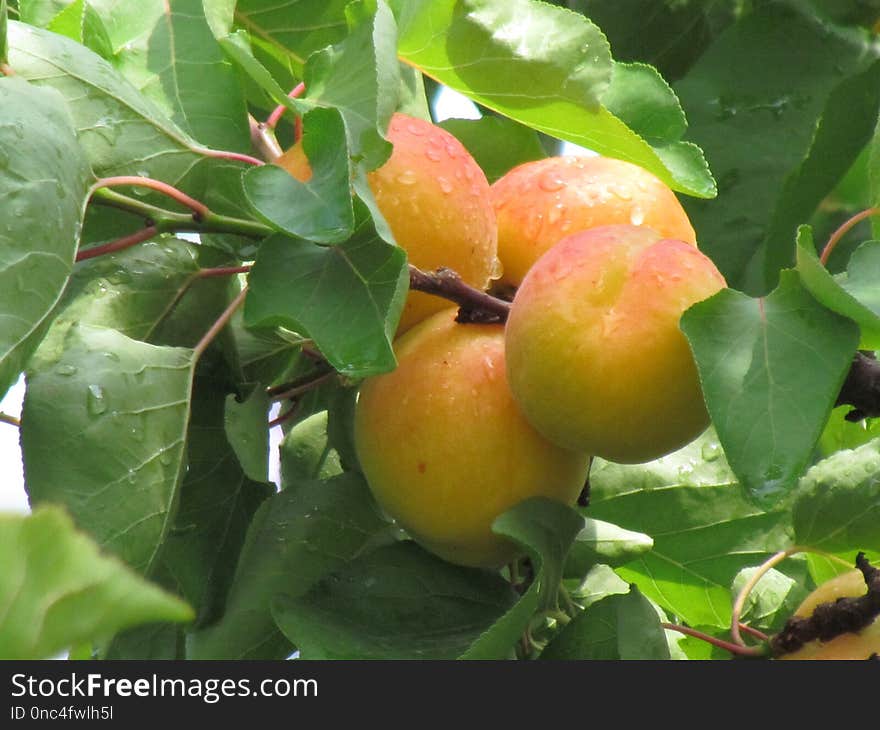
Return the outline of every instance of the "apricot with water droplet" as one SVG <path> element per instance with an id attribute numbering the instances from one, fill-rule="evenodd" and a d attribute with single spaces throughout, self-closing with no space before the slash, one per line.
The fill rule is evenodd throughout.
<path id="1" fill-rule="evenodd" d="M 398 244 L 406 250 L 409 262 L 425 271 L 447 266 L 456 271 L 467 284 L 484 290 L 488 287 L 497 268 L 497 226 L 489 185 L 484 173 L 470 154 L 455 137 L 437 125 L 397 112 L 391 119 L 386 137 L 394 146 L 391 156 L 385 164 L 367 176 L 371 190 Z M 438 297 L 418 292 L 409 292 L 397 333 L 403 332 L 417 322 L 448 306 L 448 302 Z M 296 144 L 275 161 L 301 181 L 310 180 L 312 171 L 300 144 Z"/>
<path id="2" fill-rule="evenodd" d="M 643 225 L 655 229 L 662 236 L 696 244 L 696 236 L 687 216 L 672 190 L 652 174 L 631 163 L 605 157 L 558 156 L 525 163 L 514 168 L 492 185 L 492 195 L 498 221 L 498 252 L 504 271 L 502 284 L 518 287 L 528 270 L 540 256 L 566 235 L 602 225 L 615 224 Z M 563 215 L 555 214 L 553 209 L 565 211 Z"/>
<path id="3" fill-rule="evenodd" d="M 361 388 L 355 414 L 355 445 L 363 473 L 379 504 L 428 550 L 451 562 L 470 566 L 497 567 L 514 558 L 519 552 L 515 545 L 490 530 L 495 518 L 524 499 L 541 495 L 573 506 L 583 486 L 589 467 L 589 456 L 555 446 L 539 434 L 524 418 L 513 399 L 506 378 L 503 325 L 456 324 L 456 309 L 446 309 L 413 327 L 394 344 L 399 366 L 388 374 L 366 379 Z"/>
<path id="4" fill-rule="evenodd" d="M 506 363 L 511 390 L 527 419 L 547 438 L 563 447 L 580 450 L 615 462 L 636 463 L 655 459 L 688 443 L 705 429 L 709 421 L 693 356 L 678 321 L 685 309 L 722 289 L 726 282 L 711 260 L 689 243 L 662 237 L 650 228 L 626 224 L 597 227 L 568 236 L 542 256 L 529 271 L 516 294 L 506 326 Z"/>

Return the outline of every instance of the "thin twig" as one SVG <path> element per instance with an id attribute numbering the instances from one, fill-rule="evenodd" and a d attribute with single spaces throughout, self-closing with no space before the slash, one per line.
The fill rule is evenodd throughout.
<path id="1" fill-rule="evenodd" d="M 760 647 L 750 647 L 729 642 L 710 635 L 692 628 L 666 622 L 661 622 L 662 628 L 675 631 L 701 640 L 739 656 L 756 657 L 767 656 L 767 649 Z"/>
<path id="2" fill-rule="evenodd" d="M 231 267 L 225 267 L 203 268 L 198 271 L 197 275 L 199 278 L 220 277 L 244 273 L 248 273 L 251 269 L 253 265 L 241 265 L 243 266 Z"/>
<path id="3" fill-rule="evenodd" d="M 465 283 L 456 272 L 448 268 L 441 268 L 434 272 L 425 272 L 409 264 L 410 284 L 411 289 L 442 297 L 460 305 L 460 309 L 457 321 L 472 323 L 502 323 L 506 321 L 511 305 L 510 303 L 492 296 Z"/>
<path id="4" fill-rule="evenodd" d="M 314 389 L 330 379 L 336 376 L 336 370 L 330 370 L 319 375 L 315 376 L 299 385 L 295 385 L 274 395 L 269 396 L 274 400 L 285 400 L 297 397 L 309 391 Z"/>
<path id="5" fill-rule="evenodd" d="M 242 162 L 256 166 L 266 165 L 265 161 L 244 153 L 240 153 L 232 151 L 218 150 L 207 148 L 198 148 L 196 151 L 204 156 L 219 159 L 225 159 Z"/>
<path id="6" fill-rule="evenodd" d="M 737 645 L 745 647 L 746 645 L 740 633 L 741 617 L 746 600 L 762 578 L 775 566 L 787 558 L 798 553 L 803 552 L 803 548 L 796 546 L 775 554 L 757 568 L 744 585 L 737 595 L 732 609 L 731 626 L 731 637 Z"/>
<path id="7" fill-rule="evenodd" d="M 216 337 L 224 328 L 228 323 L 238 308 L 244 303 L 247 292 L 247 287 L 243 287 L 240 292 L 196 345 L 194 348 L 194 356 L 197 360 Z"/>
<path id="8" fill-rule="evenodd" d="M 278 105 L 271 113 L 265 122 L 265 126 L 271 129 L 274 129 L 288 107 L 285 105 Z M 301 82 L 288 93 L 288 98 L 296 98 L 302 95 L 305 90 L 305 84 Z"/>
<path id="9" fill-rule="evenodd" d="M 158 228 L 154 225 L 150 225 L 136 232 L 107 243 L 78 251 L 75 260 L 78 262 L 126 249 L 155 237 L 159 232 Z"/>
<path id="10" fill-rule="evenodd" d="M 823 265 L 827 264 L 828 259 L 838 243 L 846 233 L 858 223 L 874 214 L 880 212 L 880 209 L 872 207 L 856 214 L 847 220 L 836 229 L 830 237 L 820 256 L 820 261 Z"/>
<path id="11" fill-rule="evenodd" d="M 18 427 L 22 426 L 21 425 L 20 419 L 5 413 L 0 412 L 0 423 L 5 423 L 12 426 Z"/>

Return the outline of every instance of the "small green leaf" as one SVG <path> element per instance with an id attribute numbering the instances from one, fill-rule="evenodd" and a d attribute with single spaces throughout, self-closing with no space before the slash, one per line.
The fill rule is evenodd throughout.
<path id="1" fill-rule="evenodd" d="M 268 478 L 269 456 L 269 443 L 268 426 L 269 400 L 264 388 L 258 385 L 244 401 L 240 401 L 233 395 L 227 395 L 225 403 L 225 434 L 245 474 L 251 479 L 257 482 L 266 482 Z"/>
<path id="2" fill-rule="evenodd" d="M 694 352 L 708 409 L 731 467 L 750 494 L 767 506 L 782 498 L 804 471 L 843 382 L 858 343 L 858 329 L 854 323 L 822 307 L 801 285 L 798 275 L 792 271 L 784 271 L 777 289 L 766 298 L 754 299 L 728 288 L 688 309 L 680 322 Z"/>
<path id="3" fill-rule="evenodd" d="M 117 560 L 101 553 L 94 543 L 75 529 L 69 517 L 58 506 L 37 507 L 31 516 L 0 515 L 0 605 L 3 609 L 0 619 L 0 658 L 7 660 L 37 659 L 48 658 L 73 645 L 108 639 L 121 629 L 151 621 L 187 622 L 193 618 L 192 611 L 186 604 L 142 579 Z"/>
<path id="4" fill-rule="evenodd" d="M 653 539 L 645 534 L 625 529 L 613 524 L 585 517 L 585 526 L 577 535 L 571 547 L 565 567 L 565 578 L 581 578 L 595 565 L 601 563 L 615 567 L 626 563 L 650 551 L 653 546 Z"/>
<path id="5" fill-rule="evenodd" d="M 99 55 L 109 60 L 113 58 L 113 45 L 108 34 L 106 25 L 93 6 L 84 0 L 76 0 L 58 13 L 46 27 L 51 31 L 65 36 L 93 50 Z"/>
<path id="6" fill-rule="evenodd" d="M 792 509 L 796 544 L 810 547 L 851 558 L 859 550 L 880 554 L 880 478 L 880 439 L 876 439 L 854 450 L 839 451 L 811 468 L 798 485 Z"/>
<path id="7" fill-rule="evenodd" d="M 291 644 L 278 629 L 271 615 L 270 606 L 275 597 L 282 594 L 295 598 L 302 596 L 323 577 L 342 568 L 346 563 L 393 539 L 390 525 L 381 517 L 366 484 L 357 475 L 345 474 L 323 482 L 301 483 L 296 490 L 286 490 L 274 495 L 264 502 L 251 522 L 226 602 L 225 612 L 218 622 L 192 635 L 190 645 L 190 658 L 202 659 L 284 658 L 291 652 Z"/>
<path id="8" fill-rule="evenodd" d="M 477 120 L 461 119 L 449 119 L 441 122 L 440 126 L 458 138 L 474 158 L 485 174 L 489 182 L 493 183 L 514 167 L 523 163 L 544 158 L 546 154 L 535 131 L 510 119 L 496 116 L 485 116 Z"/>
<path id="9" fill-rule="evenodd" d="M 317 479 L 327 479 L 342 472 L 339 455 L 330 445 L 327 434 L 328 416 L 327 411 L 321 411 L 296 424 L 285 436 L 280 447 L 280 468 L 283 489 L 293 488 L 301 482 Z"/>
<path id="10" fill-rule="evenodd" d="M 273 615 L 288 639 L 300 649 L 300 658 L 307 659 L 455 659 L 467 650 L 471 643 L 511 606 L 516 597 L 508 583 L 496 573 L 454 566 L 435 557 L 412 542 L 405 542 L 377 549 L 324 579 L 301 598 L 280 597 L 273 605 Z"/>
<path id="11" fill-rule="evenodd" d="M 73 266 L 87 190 L 91 180 L 88 164 L 77 141 L 70 118 L 61 98 L 52 92 L 38 89 L 19 78 L 1 77 L 0 85 L 0 219 L 3 223 L 0 233 L 0 397 L 16 379 L 45 333 L 51 312 L 59 300 Z"/>
<path id="12" fill-rule="evenodd" d="M 797 243 L 797 271 L 805 288 L 822 304 L 833 311 L 856 322 L 860 326 L 860 349 L 880 349 L 880 298 L 877 294 L 876 282 L 880 267 L 880 242 L 873 241 L 865 243 L 854 252 L 848 266 L 849 274 L 835 277 L 830 274 L 817 256 L 811 227 L 805 225 L 798 228 Z"/>
<path id="13" fill-rule="evenodd" d="M 133 340 L 113 330 L 81 325 L 71 326 L 63 340 L 63 350 L 43 353 L 35 368 L 28 373 L 21 434 L 26 488 L 33 503 L 58 502 L 65 504 L 79 526 L 89 532 L 101 546 L 117 554 L 136 569 L 147 574 L 154 566 L 162 543 L 170 528 L 178 496 L 178 483 L 182 472 L 193 362 L 191 350 L 158 347 Z"/>
<path id="14" fill-rule="evenodd" d="M 249 327 L 283 326 L 311 338 L 333 366 L 340 372 L 357 378 L 390 370 L 396 365 L 391 342 L 408 286 L 408 275 L 404 251 L 377 238 L 369 218 L 364 218 L 353 238 L 345 243 L 326 248 L 278 234 L 265 240 L 249 277 L 250 288 L 245 307 L 245 322 Z"/>
<path id="15" fill-rule="evenodd" d="M 789 576 L 775 569 L 770 569 L 749 592 L 740 620 L 755 628 L 773 632 L 780 629 L 787 619 L 792 615 L 808 593 L 799 583 Z M 733 582 L 732 589 L 737 595 L 745 584 L 759 568 L 747 568 L 739 573 Z"/>
<path id="16" fill-rule="evenodd" d="M 244 193 L 256 213 L 271 225 L 294 236 L 324 243 L 339 243 L 351 237 L 354 226 L 354 216 L 351 193 L 351 173 L 343 121 L 339 113 L 331 109 L 315 109 L 304 116 L 303 150 L 310 163 L 312 177 L 307 183 L 300 182 L 280 166 L 267 165 L 250 170 L 243 177 Z"/>
<path id="17" fill-rule="evenodd" d="M 518 602 L 479 637 L 461 657 L 465 659 L 507 659 L 513 647 L 529 623 L 536 611 L 556 606 L 557 598 L 567 554 L 574 539 L 584 525 L 584 521 L 574 510 L 553 500 L 538 497 L 523 501 L 498 517 L 493 524 L 493 531 L 512 539 L 526 549 L 533 563 L 535 575 L 531 586 Z"/>

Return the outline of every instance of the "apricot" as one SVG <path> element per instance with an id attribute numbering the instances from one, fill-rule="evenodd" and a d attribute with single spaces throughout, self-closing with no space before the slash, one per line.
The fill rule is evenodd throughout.
<path id="1" fill-rule="evenodd" d="M 453 269 L 471 286 L 485 290 L 498 272 L 497 245 L 497 228 L 489 184 L 481 168 L 458 140 L 443 129 L 426 121 L 397 112 L 391 119 L 386 137 L 393 145 L 393 152 L 384 165 L 367 175 L 368 182 L 379 207 L 397 242 L 406 252 L 410 263 L 422 269 L 433 270 L 443 266 Z M 398 328 L 398 335 L 417 322 L 447 306 L 443 299 L 420 292 L 409 292 Z M 297 143 L 275 161 L 301 181 L 309 181 L 312 172 L 301 145 Z"/>
<path id="2" fill-rule="evenodd" d="M 655 459 L 693 440 L 709 423 L 694 358 L 678 323 L 685 309 L 725 287 L 725 281 L 710 259 L 689 243 L 665 238 L 645 226 L 615 225 L 594 228 L 565 238 L 536 261 L 517 291 L 506 327 L 507 372 L 512 391 L 526 418 L 547 438 L 562 447 L 584 451 L 615 462 L 636 463 Z"/>
<path id="3" fill-rule="evenodd" d="M 505 370 L 503 325 L 456 324 L 456 309 L 447 309 L 421 322 L 395 342 L 398 365 L 394 371 L 363 381 L 355 412 L 355 445 L 362 469 L 378 503 L 423 546 L 448 561 L 468 566 L 497 567 L 518 556 L 516 545 L 491 531 L 493 519 L 519 502 L 533 496 L 545 496 L 571 505 L 577 500 L 589 468 L 589 456 L 560 448 L 543 438 L 524 420 L 509 390 Z"/>
<path id="4" fill-rule="evenodd" d="M 567 235 L 598 226 L 612 224 L 646 225 L 666 237 L 696 244 L 695 232 L 685 212 L 672 190 L 651 173 L 631 163 L 607 157 L 558 156 L 525 163 L 514 168 L 492 185 L 492 196 L 498 224 L 498 253 L 503 269 L 502 285 L 518 287 L 528 270 L 542 254 Z"/>
<path id="5" fill-rule="evenodd" d="M 880 619 L 875 619 L 873 623 L 858 633 L 846 633 L 826 642 L 816 640 L 805 645 L 797 651 L 785 654 L 778 658 L 788 660 L 824 660 L 867 659 L 875 654 L 880 654 Z M 818 604 L 834 601 L 843 597 L 855 597 L 866 594 L 867 588 L 863 575 L 860 570 L 853 570 L 841 574 L 821 585 L 804 600 L 795 612 L 796 616 L 809 617 Z"/>

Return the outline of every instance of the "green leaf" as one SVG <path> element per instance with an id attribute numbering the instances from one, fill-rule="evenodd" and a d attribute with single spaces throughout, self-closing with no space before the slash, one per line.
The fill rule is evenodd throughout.
<path id="1" fill-rule="evenodd" d="M 290 642 L 278 631 L 270 611 L 271 603 L 277 595 L 284 594 L 295 598 L 303 595 L 324 576 L 340 569 L 345 563 L 391 540 L 391 526 L 381 517 L 365 483 L 357 475 L 345 474 L 324 482 L 302 483 L 296 490 L 286 490 L 274 495 L 264 502 L 251 522 L 226 603 L 225 613 L 217 623 L 191 636 L 190 658 L 202 659 L 285 658 L 291 651 Z"/>
<path id="2" fill-rule="evenodd" d="M 151 621 L 190 621 L 193 613 L 187 605 L 140 578 L 116 559 L 102 554 L 94 543 L 75 529 L 69 517 L 59 507 L 37 507 L 31 516 L 0 515 L 0 571 L 4 577 L 0 584 L 0 605 L 3 609 L 0 619 L 0 659 L 37 659 L 48 658 L 73 645 L 107 639 L 123 628 Z"/>
<path id="3" fill-rule="evenodd" d="M 530 0 L 451 0 L 418 2 L 396 2 L 400 35 L 398 51 L 401 59 L 444 84 L 495 111 L 552 136 L 572 142 L 605 155 L 630 161 L 652 172 L 678 191 L 710 198 L 715 194 L 714 182 L 697 147 L 676 141 L 654 149 L 600 103 L 611 82 L 613 68 L 607 41 L 598 28 L 580 14 Z"/>
<path id="4" fill-rule="evenodd" d="M 625 580 L 636 583 L 644 594 L 681 620 L 691 625 L 728 627 L 732 602 L 731 585 L 739 570 L 759 564 L 775 552 L 789 546 L 787 512 L 781 508 L 766 512 L 748 499 L 727 466 L 714 434 L 710 432 L 685 448 L 652 462 L 640 465 L 622 465 L 595 459 L 590 475 L 591 497 L 588 512 L 591 516 L 649 535 L 654 541 L 654 549 L 616 570 Z"/>
<path id="5" fill-rule="evenodd" d="M 817 256 L 811 227 L 805 225 L 798 228 L 797 243 L 797 270 L 804 287 L 822 304 L 833 311 L 856 322 L 860 329 L 860 349 L 880 349 L 880 300 L 876 287 L 877 276 L 880 271 L 880 242 L 875 241 L 867 242 L 853 253 L 848 266 L 848 274 L 835 277 L 830 274 Z"/>
<path id="6" fill-rule="evenodd" d="M 609 596 L 588 607 L 565 626 L 541 654 L 541 659 L 670 660 L 669 646 L 656 609 L 639 591 L 636 586 L 631 586 L 629 593 Z"/>
<path id="7" fill-rule="evenodd" d="M 65 37 L 16 22 L 9 22 L 10 62 L 18 75 L 36 85 L 54 88 L 66 99 L 78 133 L 78 139 L 96 175 L 103 177 L 118 175 L 139 175 L 161 180 L 181 189 L 207 204 L 217 213 L 240 214 L 242 209 L 240 187 L 241 163 L 205 156 L 203 148 L 169 119 L 164 112 L 142 94 L 106 61 L 85 47 Z M 167 204 L 167 199 L 152 194 L 148 199 Z"/>
<path id="8" fill-rule="evenodd" d="M 802 545 L 851 558 L 860 550 L 880 554 L 880 478 L 880 439 L 876 439 L 854 450 L 839 451 L 811 468 L 798 485 L 792 509 L 796 545 Z"/>
<path id="9" fill-rule="evenodd" d="M 280 447 L 280 469 L 283 489 L 293 488 L 301 482 L 317 479 L 327 479 L 342 473 L 339 455 L 330 445 L 327 432 L 328 422 L 328 412 L 322 411 L 312 415 L 295 425 L 284 438 Z"/>
<path id="10" fill-rule="evenodd" d="M 793 614 L 802 601 L 806 598 L 808 591 L 791 577 L 775 569 L 770 569 L 758 582 L 749 593 L 740 619 L 754 628 L 772 632 L 781 629 L 786 620 Z M 733 582 L 732 590 L 737 594 L 759 568 L 747 568 L 739 573 Z"/>
<path id="11" fill-rule="evenodd" d="M 801 286 L 797 272 L 784 271 L 776 290 L 766 298 L 754 299 L 728 288 L 688 309 L 680 322 L 694 352 L 708 409 L 731 466 L 748 493 L 766 505 L 781 499 L 804 471 L 846 375 L 859 340 L 856 324 L 824 308 Z"/>
<path id="12" fill-rule="evenodd" d="M 458 138 L 474 158 L 491 184 L 515 166 L 526 162 L 545 158 L 546 154 L 535 131 L 504 117 L 485 116 L 477 120 L 461 119 L 449 119 L 439 123 L 441 127 Z"/>
<path id="13" fill-rule="evenodd" d="M 661 145 L 680 140 L 687 129 L 687 122 L 679 101 L 667 83 L 653 67 L 639 63 L 627 64 L 615 63 L 611 83 L 602 100 L 608 110 L 649 143 Z"/>
<path id="14" fill-rule="evenodd" d="M 93 4 L 106 25 L 115 52 L 111 61 L 121 74 L 168 115 L 175 123 L 205 146 L 228 150 L 248 151 L 251 145 L 243 89 L 233 67 L 227 62 L 208 25 L 202 0 L 140 0 L 136 3 L 100 2 Z"/>
<path id="15" fill-rule="evenodd" d="M 565 578 L 579 578 L 585 576 L 593 566 L 600 563 L 609 565 L 613 567 L 624 564 L 650 551 L 653 546 L 653 539 L 645 534 L 625 529 L 613 524 L 586 517 L 584 527 L 577 535 L 571 547 L 565 567 Z"/>
<path id="16" fill-rule="evenodd" d="M 155 565 L 159 550 L 173 520 L 183 462 L 193 361 L 190 350 L 158 347 L 132 340 L 113 330 L 74 324 L 63 339 L 63 349 L 42 353 L 39 363 L 28 374 L 21 433 L 26 488 L 33 503 L 58 502 L 65 504 L 79 526 L 91 534 L 101 546 L 119 555 L 134 568 L 147 574 Z"/>
<path id="17" fill-rule="evenodd" d="M 35 88 L 18 78 L 2 77 L 0 81 L 0 225 L 0 394 L 4 394 L 18 376 L 45 333 L 50 314 L 60 297 L 73 266 L 90 174 L 62 100 L 56 94 Z"/>
<path id="18" fill-rule="evenodd" d="M 397 109 L 401 82 L 397 54 L 397 30 L 394 18 L 384 0 L 355 0 L 345 8 L 350 30 L 348 37 L 337 45 L 317 52 L 310 57 L 306 66 L 304 79 L 309 101 L 338 109 L 344 121 L 349 144 L 353 154 L 363 158 L 366 169 L 373 169 L 381 165 L 389 156 L 391 149 L 380 133 L 385 131 L 392 114 Z"/>
<path id="19" fill-rule="evenodd" d="M 268 478 L 269 456 L 268 414 L 270 404 L 265 389 L 258 384 L 246 399 L 242 400 L 231 394 L 226 396 L 225 407 L 225 434 L 245 474 L 251 479 L 258 482 L 266 482 Z"/>
<path id="20" fill-rule="evenodd" d="M 818 446 L 822 457 L 826 457 L 838 451 L 845 449 L 853 449 L 866 443 L 880 436 L 880 419 L 875 418 L 862 420 L 855 422 L 846 420 L 846 415 L 852 410 L 852 406 L 841 406 L 832 410 L 832 412 L 820 438 Z"/>
<path id="21" fill-rule="evenodd" d="M 345 8 L 351 0 L 289 0 L 282 2 L 271 0 L 237 0 L 234 18 L 236 25 L 247 30 L 254 38 L 260 40 L 263 52 L 271 55 L 287 66 L 293 75 L 301 77 L 305 61 L 313 52 L 338 42 L 347 35 Z"/>
<path id="22" fill-rule="evenodd" d="M 107 27 L 92 5 L 84 0 L 76 0 L 56 15 L 46 27 L 50 31 L 63 35 L 94 50 L 97 54 L 107 59 L 113 58 L 113 45 L 107 32 Z"/>
<path id="23" fill-rule="evenodd" d="M 165 623 L 159 624 L 151 623 L 121 632 L 113 640 L 101 653 L 101 658 L 111 660 L 176 660 L 185 659 L 184 633 L 179 626 Z M 89 653 L 84 659 L 92 658 Z"/>
<path id="24" fill-rule="evenodd" d="M 7 59 L 8 44 L 7 41 L 7 17 L 8 19 L 6 0 L 0 0 L 0 63 L 6 63 Z"/>
<path id="25" fill-rule="evenodd" d="M 408 275 L 404 251 L 377 238 L 369 219 L 365 217 L 352 239 L 338 246 L 324 247 L 278 234 L 265 240 L 249 277 L 250 288 L 245 307 L 245 322 L 249 327 L 284 326 L 312 339 L 331 364 L 340 372 L 357 378 L 390 370 L 396 365 L 391 342 L 408 286 Z"/>
<path id="26" fill-rule="evenodd" d="M 243 177 L 244 192 L 255 212 L 269 224 L 292 235 L 322 243 L 337 243 L 347 240 L 352 234 L 355 222 L 351 193 L 351 173 L 343 121 L 339 113 L 331 109 L 315 109 L 304 116 L 303 150 L 310 163 L 312 177 L 307 183 L 300 182 L 280 166 L 267 165 L 250 170 Z"/>
<path id="27" fill-rule="evenodd" d="M 824 190 L 829 191 L 854 158 L 862 127 L 874 116 L 866 117 L 863 109 L 877 82 L 870 76 L 847 78 L 864 71 L 878 55 L 865 35 L 834 29 L 807 12 L 794 9 L 791 3 L 767 3 L 745 15 L 718 37 L 675 89 L 688 116 L 690 138 L 703 148 L 718 182 L 719 197 L 710 204 L 695 200 L 682 201 L 696 230 L 700 248 L 715 262 L 731 286 L 762 294 L 773 285 L 780 263 L 793 261 L 795 227 L 807 218 Z M 765 247 L 773 252 L 774 275 L 765 281 L 762 254 L 752 258 Z"/>
<path id="28" fill-rule="evenodd" d="M 461 656 L 465 659 L 506 659 L 536 612 L 556 605 L 565 562 L 570 546 L 584 524 L 583 519 L 571 508 L 546 498 L 538 497 L 523 501 L 498 517 L 493 524 L 493 531 L 513 540 L 526 549 L 533 563 L 534 579 L 528 590 L 514 606 L 473 642 L 469 649 Z"/>
<path id="29" fill-rule="evenodd" d="M 273 604 L 273 615 L 288 639 L 300 649 L 300 659 L 454 659 L 466 651 L 473 641 L 510 607 L 515 596 L 508 583 L 495 573 L 455 566 L 440 560 L 411 542 L 403 542 L 376 550 L 348 564 L 339 572 L 327 577 L 300 598 L 281 597 Z"/>

